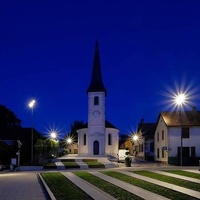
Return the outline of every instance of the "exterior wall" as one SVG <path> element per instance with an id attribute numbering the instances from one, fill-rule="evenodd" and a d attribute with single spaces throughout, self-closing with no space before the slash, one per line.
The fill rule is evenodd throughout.
<path id="1" fill-rule="evenodd" d="M 84 129 L 81 129 L 77 131 L 78 133 L 78 154 L 81 155 L 87 155 L 88 153 L 88 130 L 87 128 L 82 128 Z M 86 145 L 84 145 L 84 134 L 86 134 Z"/>
<path id="2" fill-rule="evenodd" d="M 106 155 L 110 155 L 117 156 L 119 147 L 118 144 L 119 146 L 119 135 L 118 137 L 119 130 L 114 128 L 106 128 L 105 146 L 105 153 Z M 111 145 L 108 144 L 108 134 L 111 134 Z"/>
<path id="3" fill-rule="evenodd" d="M 180 147 L 181 145 L 181 128 L 179 127 L 169 127 L 169 144 L 168 148 L 169 150 L 169 157 L 176 157 L 177 155 L 177 147 Z"/>
<path id="4" fill-rule="evenodd" d="M 200 127 L 190 127 L 189 129 L 190 137 L 188 138 L 183 138 L 182 141 L 182 147 L 195 147 L 196 153 L 196 157 L 200 157 L 200 147 L 199 143 L 200 137 Z M 179 127 L 170 127 L 169 130 L 169 150 L 170 148 L 169 156 L 172 157 L 176 157 L 178 153 L 176 148 L 181 146 L 181 128 Z"/>
<path id="5" fill-rule="evenodd" d="M 154 160 L 157 161 L 161 162 L 168 163 L 168 147 L 169 149 L 168 140 L 168 130 L 166 125 L 162 117 L 160 117 L 157 125 L 154 137 Z M 163 135 L 165 137 L 162 137 L 162 132 L 164 132 Z M 159 141 L 158 139 L 159 136 Z M 159 154 L 158 152 L 159 150 Z"/>
<path id="6" fill-rule="evenodd" d="M 76 144 L 68 144 L 69 153 L 73 154 L 77 154 L 78 152 L 78 143 L 74 143 Z"/>

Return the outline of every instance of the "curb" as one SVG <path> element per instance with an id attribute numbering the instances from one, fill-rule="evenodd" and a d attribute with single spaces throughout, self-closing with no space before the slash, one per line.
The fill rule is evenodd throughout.
<path id="1" fill-rule="evenodd" d="M 49 196 L 51 200 L 56 200 L 55 196 L 54 196 L 49 187 L 48 187 L 46 183 L 40 174 L 38 172 L 38 177 L 39 177 L 41 181 Z"/>

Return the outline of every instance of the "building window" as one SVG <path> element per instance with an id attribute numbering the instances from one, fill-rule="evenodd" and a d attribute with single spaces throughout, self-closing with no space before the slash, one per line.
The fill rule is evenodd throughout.
<path id="1" fill-rule="evenodd" d="M 189 127 L 185 127 L 183 128 L 182 129 L 182 138 L 189 138 Z"/>
<path id="2" fill-rule="evenodd" d="M 111 134 L 109 132 L 108 137 L 108 145 L 111 145 Z"/>
<path id="3" fill-rule="evenodd" d="M 100 97 L 96 96 L 94 98 L 94 105 L 99 105 L 99 98 Z"/>
<path id="4" fill-rule="evenodd" d="M 164 140 L 164 130 L 162 130 L 162 140 Z"/>
<path id="5" fill-rule="evenodd" d="M 159 148 L 157 148 L 157 158 L 161 157 L 159 155 Z"/>
<path id="6" fill-rule="evenodd" d="M 84 142 L 83 142 L 85 146 L 86 144 L 86 134 L 84 134 Z"/>
<path id="7" fill-rule="evenodd" d="M 159 131 L 157 134 L 157 140 L 159 143 Z"/>

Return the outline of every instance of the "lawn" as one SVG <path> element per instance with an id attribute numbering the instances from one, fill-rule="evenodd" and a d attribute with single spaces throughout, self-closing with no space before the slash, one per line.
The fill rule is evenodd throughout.
<path id="1" fill-rule="evenodd" d="M 49 163 L 43 166 L 43 169 L 57 169 L 57 167 L 55 163 L 53 162 L 51 163 Z"/>
<path id="2" fill-rule="evenodd" d="M 125 190 L 110 183 L 95 176 L 87 172 L 74 172 L 74 174 L 87 181 L 93 185 L 97 187 L 107 193 L 119 200 L 131 200 L 133 199 L 138 200 L 143 199 Z"/>
<path id="3" fill-rule="evenodd" d="M 103 171 L 105 172 L 101 172 L 104 174 L 120 180 L 125 182 L 139 187 L 149 191 L 152 192 L 156 193 L 160 195 L 168 198 L 174 200 L 184 200 L 182 199 L 193 200 L 197 198 L 195 198 L 190 196 L 167 188 L 151 183 L 126 175 L 119 172 L 111 171 Z M 138 172 L 140 172 L 139 170 Z"/>
<path id="4" fill-rule="evenodd" d="M 64 164 L 65 168 L 80 168 L 80 166 L 75 162 L 70 162 L 66 161 L 68 162 L 61 162 Z"/>
<path id="5" fill-rule="evenodd" d="M 66 199 L 71 200 L 77 199 L 82 200 L 92 200 L 92 198 L 83 191 L 73 183 L 65 177 L 65 176 L 58 172 L 53 172 L 49 173 L 41 173 L 41 175 L 48 186 L 54 195 L 57 200 L 62 200 Z"/>
<path id="6" fill-rule="evenodd" d="M 134 173 L 148 177 L 159 180 L 159 181 L 163 181 L 168 183 L 177 185 L 183 187 L 193 190 L 200 191 L 200 184 L 196 183 L 181 179 L 177 178 L 164 175 L 155 173 L 156 172 L 144 171 L 134 171 Z"/>
<path id="7" fill-rule="evenodd" d="M 200 179 L 200 174 L 195 173 L 186 171 L 178 170 L 163 170 L 163 171 L 175 174 L 184 176 L 192 178 Z"/>
<path id="8" fill-rule="evenodd" d="M 86 164 L 87 164 L 89 168 L 105 168 L 105 166 L 101 163 L 97 161 L 99 160 L 95 159 L 83 159 L 82 161 Z"/>

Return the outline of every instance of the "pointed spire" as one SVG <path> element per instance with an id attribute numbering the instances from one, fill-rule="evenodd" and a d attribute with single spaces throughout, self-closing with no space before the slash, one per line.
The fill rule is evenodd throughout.
<path id="1" fill-rule="evenodd" d="M 106 94 L 106 90 L 103 83 L 102 78 L 100 62 L 99 50 L 98 41 L 96 40 L 95 50 L 94 55 L 93 67 L 92 72 L 92 76 L 90 85 L 87 91 L 87 92 L 91 92 L 104 91 Z"/>

